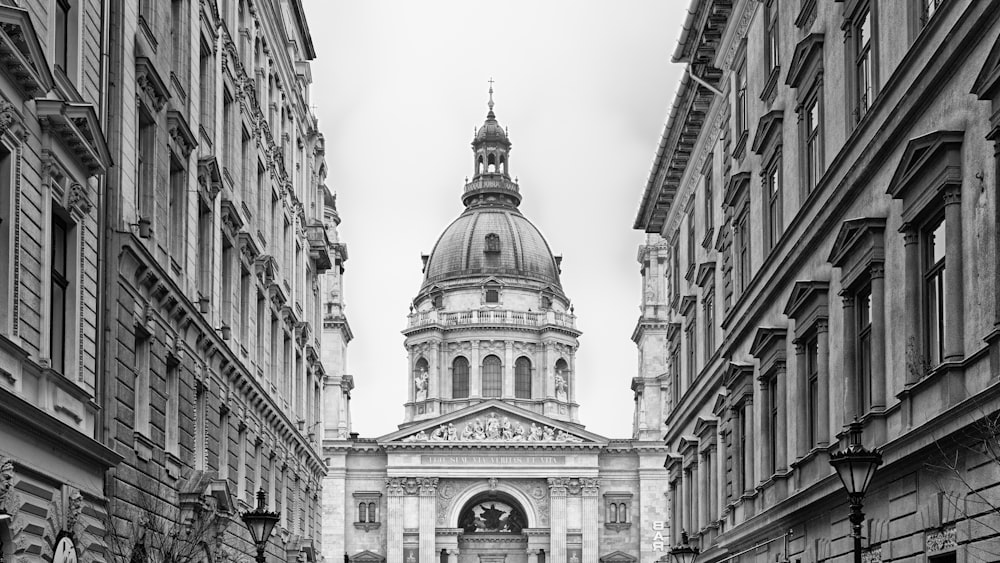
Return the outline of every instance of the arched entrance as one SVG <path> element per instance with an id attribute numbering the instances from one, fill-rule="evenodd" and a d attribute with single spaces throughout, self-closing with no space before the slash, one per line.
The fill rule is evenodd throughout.
<path id="1" fill-rule="evenodd" d="M 463 505 L 455 526 L 462 530 L 458 540 L 459 552 L 459 563 L 527 563 L 527 538 L 522 534 L 522 530 L 528 527 L 528 518 L 524 508 L 513 495 L 497 490 L 490 490 L 476 494 Z"/>

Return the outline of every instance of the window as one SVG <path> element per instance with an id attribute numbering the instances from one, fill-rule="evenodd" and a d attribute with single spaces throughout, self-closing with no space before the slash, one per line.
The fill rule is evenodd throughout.
<path id="1" fill-rule="evenodd" d="M 704 177 L 704 215 L 705 229 L 706 233 L 713 229 L 714 225 L 713 185 L 712 166 L 712 155 L 709 155 L 708 162 L 709 163 L 705 170 Z"/>
<path id="2" fill-rule="evenodd" d="M 500 239 L 498 235 L 493 233 L 485 235 L 485 252 L 490 253 L 500 253 Z"/>
<path id="3" fill-rule="evenodd" d="M 258 377 L 263 371 L 264 364 L 265 338 L 265 329 L 266 301 L 262 292 L 257 291 L 256 324 L 256 339 L 254 349 L 254 356 L 256 364 Z"/>
<path id="4" fill-rule="evenodd" d="M 872 47 L 872 15 L 870 7 L 865 7 L 855 19 L 851 25 L 853 57 L 854 103 L 853 117 L 856 124 L 867 112 L 874 95 L 874 81 Z"/>
<path id="5" fill-rule="evenodd" d="M 221 301 L 220 320 L 223 326 L 233 327 L 233 296 L 235 292 L 235 281 L 233 272 L 235 260 L 235 250 L 233 245 L 224 232 L 222 235 L 222 262 Z"/>
<path id="6" fill-rule="evenodd" d="M 764 235 L 765 241 L 765 252 L 770 252 L 778 242 L 782 233 L 782 200 L 780 176 L 781 159 L 777 158 L 765 172 L 764 186 L 765 192 L 765 223 L 766 227 Z"/>
<path id="7" fill-rule="evenodd" d="M 204 383 L 196 382 L 195 419 L 194 454 L 195 470 L 207 470 L 207 404 L 208 394 Z"/>
<path id="8" fill-rule="evenodd" d="M 806 342 L 805 347 L 806 410 L 807 430 L 807 444 L 809 448 L 816 446 L 819 440 L 819 433 L 822 422 L 819 415 L 819 373 L 818 340 L 814 337 Z"/>
<path id="9" fill-rule="evenodd" d="M 705 336 L 704 341 L 704 353 L 705 363 L 707 364 L 715 351 L 715 317 L 714 291 L 709 291 L 704 298 L 704 332 Z"/>
<path id="10" fill-rule="evenodd" d="M 223 164 L 227 171 L 231 179 L 235 171 L 234 152 L 225 141 L 231 139 L 230 136 L 235 134 L 235 120 L 234 99 L 227 87 L 223 93 L 223 125 L 222 138 L 224 142 L 222 144 L 222 156 Z"/>
<path id="11" fill-rule="evenodd" d="M 199 245 L 198 250 L 198 288 L 202 302 L 201 307 L 201 313 L 209 313 L 208 304 L 212 293 L 213 255 L 212 250 L 214 246 L 213 236 L 215 232 L 213 219 L 212 206 L 203 199 L 199 199 L 198 230 Z"/>
<path id="12" fill-rule="evenodd" d="M 690 272 L 695 265 L 696 261 L 695 255 L 696 243 L 696 231 L 694 206 L 692 205 L 687 214 L 687 259 L 688 271 Z"/>
<path id="13" fill-rule="evenodd" d="M 807 193 L 811 192 L 818 182 L 821 173 L 822 159 L 820 150 L 821 134 L 821 121 L 818 97 L 814 97 L 804 106 L 804 138 L 805 148 L 804 152 L 805 166 L 805 185 Z"/>
<path id="14" fill-rule="evenodd" d="M 872 390 L 871 365 L 872 311 L 870 286 L 866 286 L 855 295 L 855 313 L 857 321 L 856 366 L 858 398 L 858 413 L 867 413 L 871 405 Z"/>
<path id="15" fill-rule="evenodd" d="M 736 121 L 736 136 L 738 140 L 743 136 L 748 135 L 748 127 L 747 86 L 746 65 L 744 59 L 736 70 L 736 105 L 735 109 Z M 741 144 L 738 143 L 737 147 L 733 151 L 737 153 L 741 153 Z"/>
<path id="16" fill-rule="evenodd" d="M 693 318 L 686 329 L 687 363 L 687 381 L 688 387 L 694 381 L 697 375 L 697 368 L 696 364 L 697 354 L 696 322 Z"/>
<path id="17" fill-rule="evenodd" d="M 152 222 L 154 205 L 155 159 L 155 121 L 152 115 L 142 104 L 139 110 L 139 125 L 137 143 L 137 174 L 136 183 L 137 191 L 136 195 L 138 204 L 140 223 L 146 220 L 150 226 Z"/>
<path id="18" fill-rule="evenodd" d="M 745 211 L 735 220 L 734 231 L 734 235 L 736 250 L 737 286 L 738 293 L 742 294 L 746 290 L 750 280 L 750 247 L 749 214 Z"/>
<path id="19" fill-rule="evenodd" d="M 469 361 L 464 357 L 459 356 L 453 360 L 452 369 L 452 397 L 456 399 L 469 398 Z"/>
<path id="20" fill-rule="evenodd" d="M 277 316 L 272 310 L 271 320 L 270 345 L 269 349 L 270 353 L 269 372 L 268 377 L 272 391 L 275 389 L 280 368 L 280 357 L 279 340 L 281 332 L 280 324 Z"/>
<path id="21" fill-rule="evenodd" d="M 52 369 L 65 374 L 67 367 L 67 357 L 71 347 L 70 336 L 72 332 L 72 318 L 71 279 L 69 254 L 72 250 L 75 227 L 72 223 L 62 217 L 60 212 L 54 210 L 51 222 L 51 240 L 50 325 L 50 350 Z"/>
<path id="22" fill-rule="evenodd" d="M 16 201 L 15 180 L 13 176 L 13 154 L 6 144 L 0 142 L 0 333 L 10 334 L 13 323 L 17 321 L 12 316 L 13 304 L 13 287 L 12 289 L 15 250 L 14 246 L 15 234 L 14 226 L 16 217 L 15 207 Z"/>
<path id="23" fill-rule="evenodd" d="M 610 529 L 619 530 L 629 528 L 631 523 L 630 510 L 633 494 L 625 492 L 610 492 L 604 494 L 605 506 L 605 527 Z"/>
<path id="24" fill-rule="evenodd" d="M 237 484 L 237 499 L 244 499 L 247 495 L 247 450 L 248 443 L 247 430 L 247 426 L 244 421 L 240 421 L 237 434 L 238 445 L 237 476 L 236 480 Z"/>
<path id="25" fill-rule="evenodd" d="M 930 20 L 937 12 L 939 8 L 944 2 L 944 0 L 918 0 L 920 7 L 920 16 L 919 16 L 921 27 L 927 24 Z"/>
<path id="26" fill-rule="evenodd" d="M 215 121 L 215 80 L 214 76 L 215 64 L 212 45 L 203 35 L 200 42 L 199 74 L 200 96 L 199 108 L 200 112 L 200 125 L 204 133 L 203 138 L 210 144 L 214 141 Z"/>
<path id="27" fill-rule="evenodd" d="M 179 435 L 180 431 L 179 410 L 179 399 L 180 395 L 179 380 L 179 359 L 172 353 L 167 359 L 165 375 L 166 383 L 165 387 L 166 401 L 165 428 L 165 452 L 175 456 L 179 456 Z"/>
<path id="28" fill-rule="evenodd" d="M 500 290 L 499 286 L 493 285 L 488 285 L 485 289 L 485 303 L 490 304 L 498 304 L 500 300 L 499 301 Z"/>
<path id="29" fill-rule="evenodd" d="M 778 376 L 771 376 L 766 383 L 766 390 L 767 411 L 766 411 L 768 450 L 767 469 L 768 467 L 767 475 L 775 473 L 778 468 L 778 441 L 785 438 L 778 435 L 779 400 L 778 387 Z"/>
<path id="30" fill-rule="evenodd" d="M 219 411 L 219 430 L 218 463 L 218 476 L 222 479 L 228 479 L 229 475 L 230 451 L 230 425 L 229 408 L 225 405 L 221 405 Z"/>
<path id="31" fill-rule="evenodd" d="M 923 260 L 925 343 L 930 366 L 935 366 L 941 363 L 944 357 L 945 327 L 945 312 L 946 308 L 944 286 L 946 259 L 945 220 L 941 218 L 931 223 L 923 230 L 922 237 L 924 255 Z"/>
<path id="32" fill-rule="evenodd" d="M 240 322 L 239 339 L 244 355 L 249 345 L 250 309 L 252 278 L 251 274 L 248 269 L 241 267 L 240 290 Z"/>
<path id="33" fill-rule="evenodd" d="M 490 355 L 483 359 L 482 370 L 482 397 L 500 397 L 502 394 L 502 365 L 500 359 L 494 355 Z"/>
<path id="34" fill-rule="evenodd" d="M 532 394 L 531 363 L 529 359 L 522 356 L 515 361 L 515 397 L 521 399 L 530 399 Z"/>
<path id="35" fill-rule="evenodd" d="M 768 0 L 765 5 L 765 43 L 767 51 L 767 64 L 768 72 L 774 72 L 777 68 L 780 62 L 779 55 L 779 43 L 778 16 L 779 12 L 777 4 L 777 0 Z"/>
<path id="36" fill-rule="evenodd" d="M 679 295 L 680 291 L 679 287 L 680 271 L 680 258 L 678 237 L 675 237 L 671 253 L 672 257 L 671 272 L 671 296 L 672 302 L 676 303 L 679 299 Z"/>
<path id="37" fill-rule="evenodd" d="M 354 501 L 357 507 L 355 527 L 367 530 L 379 528 L 380 524 L 380 509 L 379 511 L 381 493 L 374 491 L 359 491 L 353 493 Z"/>
<path id="38" fill-rule="evenodd" d="M 77 0 L 55 0 L 54 43 L 53 61 L 55 66 L 63 71 L 69 80 L 75 84 L 78 70 L 78 30 L 77 21 L 79 17 L 79 11 L 77 7 Z"/>
<path id="39" fill-rule="evenodd" d="M 187 46 L 185 37 L 188 27 L 186 19 L 187 13 L 187 8 L 185 0 L 171 0 L 171 49 L 173 73 L 182 83 L 186 83 L 186 64 L 185 51 Z"/>
<path id="40" fill-rule="evenodd" d="M 739 493 L 749 490 L 753 485 L 751 481 L 751 470 L 753 461 L 748 448 L 748 437 L 753 428 L 751 416 L 752 416 L 750 405 L 744 401 L 739 406 L 737 412 L 738 437 L 737 450 L 739 461 L 739 468 L 740 486 L 742 489 Z"/>
<path id="41" fill-rule="evenodd" d="M 134 336 L 135 364 L 134 397 L 133 430 L 137 433 L 150 437 L 150 413 L 151 407 L 150 386 L 151 335 L 142 326 L 136 326 Z"/>
<path id="42" fill-rule="evenodd" d="M 183 271 L 185 268 L 185 260 L 184 245 L 187 240 L 186 231 L 187 174 L 182 161 L 177 155 L 171 153 L 170 157 L 169 194 L 169 215 L 168 234 L 171 259 L 176 270 Z"/>
<path id="43" fill-rule="evenodd" d="M 671 408 L 675 408 L 680 400 L 681 381 L 680 376 L 680 355 L 679 344 L 675 342 L 671 345 L 670 360 L 671 386 L 671 393 L 672 403 Z"/>
<path id="44" fill-rule="evenodd" d="M 255 186 L 251 180 L 252 168 L 251 155 L 252 137 L 245 127 L 241 127 L 241 165 L 240 169 L 241 179 L 241 188 L 244 190 L 242 194 L 243 201 L 247 203 L 246 208 L 249 212 L 250 208 L 250 203 L 254 201 L 251 190 Z"/>

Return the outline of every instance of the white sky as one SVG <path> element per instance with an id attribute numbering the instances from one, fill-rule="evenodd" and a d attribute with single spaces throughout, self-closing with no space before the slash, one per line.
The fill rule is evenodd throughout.
<path id="1" fill-rule="evenodd" d="M 631 228 L 682 66 L 669 63 L 689 1 L 685 0 L 512 0 L 504 2 L 424 0 L 303 0 L 318 58 L 313 63 L 312 101 L 326 139 L 329 187 L 337 193 L 341 240 L 349 246 L 345 277 L 346 312 L 355 336 L 348 349 L 348 372 L 356 377 L 352 400 L 353 430 L 369 438 L 396 430 L 401 421 L 409 377 L 402 334 L 409 305 L 422 281 L 420 254 L 429 253 L 441 232 L 463 209 L 460 199 L 465 177 L 472 175 L 471 138 L 486 115 L 488 79 L 493 76 L 497 119 L 509 129 L 512 144 L 510 172 L 520 180 L 523 213 L 540 229 L 555 254 L 563 256 L 561 284 L 574 304 L 582 335 L 577 358 L 579 417 L 589 430 L 613 438 L 630 437 L 633 405 L 630 381 L 636 375 L 637 351 L 630 339 L 639 313 L 641 279 L 635 253 L 644 235 Z"/>

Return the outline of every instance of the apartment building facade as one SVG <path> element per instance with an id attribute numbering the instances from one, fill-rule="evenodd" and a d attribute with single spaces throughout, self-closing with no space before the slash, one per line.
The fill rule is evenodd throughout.
<path id="1" fill-rule="evenodd" d="M 991 438 L 983 431 L 997 413 L 1000 369 L 996 128 L 997 63 L 1000 56 L 998 3 L 954 0 L 766 0 L 693 0 L 672 61 L 686 65 L 633 227 L 648 233 L 639 257 L 643 267 L 643 311 L 634 337 L 642 359 L 634 390 L 650 406 L 635 424 L 665 434 L 670 482 L 672 543 L 679 544 L 684 531 L 700 549 L 699 561 L 747 560 L 820 561 L 849 559 L 852 550 L 846 493 L 829 463 L 831 453 L 846 446 L 845 426 L 856 419 L 862 423 L 864 446 L 881 448 L 884 459 L 865 500 L 864 551 L 865 561 L 974 561 L 995 559 L 997 540 L 989 530 L 996 525 L 997 462 L 978 448 Z"/>

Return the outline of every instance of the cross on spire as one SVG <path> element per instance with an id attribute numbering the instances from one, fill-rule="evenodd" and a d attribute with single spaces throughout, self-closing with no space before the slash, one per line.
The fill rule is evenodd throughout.
<path id="1" fill-rule="evenodd" d="M 491 111 L 493 110 L 494 104 L 492 96 L 493 94 L 493 85 L 494 81 L 491 77 L 488 81 L 490 85 L 489 90 L 489 99 L 488 106 Z"/>

